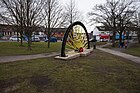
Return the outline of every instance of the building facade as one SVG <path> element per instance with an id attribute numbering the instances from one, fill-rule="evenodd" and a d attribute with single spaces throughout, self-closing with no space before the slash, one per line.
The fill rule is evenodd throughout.
<path id="1" fill-rule="evenodd" d="M 113 32 L 113 30 L 112 32 L 110 28 L 103 27 L 105 26 L 96 26 L 93 31 L 93 35 L 95 35 L 97 40 L 100 41 L 108 41 L 112 40 Z M 122 33 L 122 39 L 131 39 L 136 40 L 137 39 L 137 35 L 138 31 L 139 28 L 138 28 L 130 27 L 132 28 L 127 28 L 127 30 Z M 116 30 L 116 37 L 115 35 L 116 40 L 119 39 L 119 34 Z"/>
<path id="2" fill-rule="evenodd" d="M 11 25 L 0 24 L 0 39 L 4 39 L 8 40 L 10 37 L 16 35 L 21 35 L 16 31 L 15 27 L 16 28 L 15 26 Z M 64 35 L 67 29 L 65 28 L 52 28 L 50 29 L 51 33 L 51 36 L 53 36 L 57 38 L 58 40 L 63 38 Z M 39 27 L 31 34 L 37 37 L 44 38 L 42 37 L 47 37 L 48 32 L 48 28 L 45 32 L 45 28 L 43 27 Z"/>

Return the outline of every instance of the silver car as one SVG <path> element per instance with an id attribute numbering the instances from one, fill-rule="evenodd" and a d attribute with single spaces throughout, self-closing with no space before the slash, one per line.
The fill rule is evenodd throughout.
<path id="1" fill-rule="evenodd" d="M 10 40 L 13 41 L 22 40 L 16 36 L 12 36 L 8 39 Z"/>

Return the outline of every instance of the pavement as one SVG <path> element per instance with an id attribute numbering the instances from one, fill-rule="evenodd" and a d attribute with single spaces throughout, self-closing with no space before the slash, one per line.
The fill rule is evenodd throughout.
<path id="1" fill-rule="evenodd" d="M 130 60 L 136 63 L 139 63 L 140 65 L 140 57 L 137 57 L 129 54 L 123 53 L 119 51 L 111 50 L 112 49 L 98 47 L 97 49 L 98 49 L 105 52 L 118 56 L 124 58 L 128 60 Z"/>
<path id="2" fill-rule="evenodd" d="M 29 55 L 24 55 L 10 56 L 0 56 L 0 63 L 13 62 L 14 61 L 27 60 L 31 59 L 44 58 L 56 56 L 61 54 L 57 52 L 52 52 L 50 53 L 39 54 Z"/>
<path id="3" fill-rule="evenodd" d="M 136 63 L 139 63 L 140 65 L 140 57 L 135 56 L 128 54 L 122 52 L 125 51 L 125 48 L 115 48 L 113 49 L 103 48 L 104 47 L 112 44 L 110 43 L 106 43 L 108 44 L 102 45 L 96 48 L 98 49 L 105 52 L 118 56 L 126 59 L 132 61 Z M 127 45 L 130 45 L 128 47 L 132 46 L 134 43 L 138 43 L 136 42 L 131 42 Z"/>
<path id="4" fill-rule="evenodd" d="M 0 56 L 0 63 L 13 62 L 14 61 L 27 60 L 31 59 L 44 58 L 56 56 L 60 55 L 60 52 L 53 52 L 51 53 L 38 54 L 30 55 L 25 55 L 11 56 Z M 140 65 L 140 57 L 137 57 L 129 54 L 123 53 L 120 51 L 110 49 L 106 48 L 102 48 L 105 46 L 109 44 L 103 45 L 96 48 L 98 49 L 105 52 L 118 56 L 124 58 L 128 60 L 130 60 L 136 63 L 139 63 Z"/>

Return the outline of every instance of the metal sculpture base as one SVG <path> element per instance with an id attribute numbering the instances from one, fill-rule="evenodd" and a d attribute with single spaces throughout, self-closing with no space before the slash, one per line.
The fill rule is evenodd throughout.
<path id="1" fill-rule="evenodd" d="M 93 50 L 93 48 L 89 49 L 84 49 L 84 51 L 83 52 L 79 52 L 71 51 L 67 52 L 67 53 L 66 57 L 57 56 L 54 58 L 64 60 L 69 60 L 74 59 L 78 57 L 88 56 Z"/>

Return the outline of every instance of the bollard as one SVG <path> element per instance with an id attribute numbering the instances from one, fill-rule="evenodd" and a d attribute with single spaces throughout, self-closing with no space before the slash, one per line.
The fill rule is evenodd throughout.
<path id="1" fill-rule="evenodd" d="M 94 45 L 94 49 L 96 49 L 96 45 Z"/>

